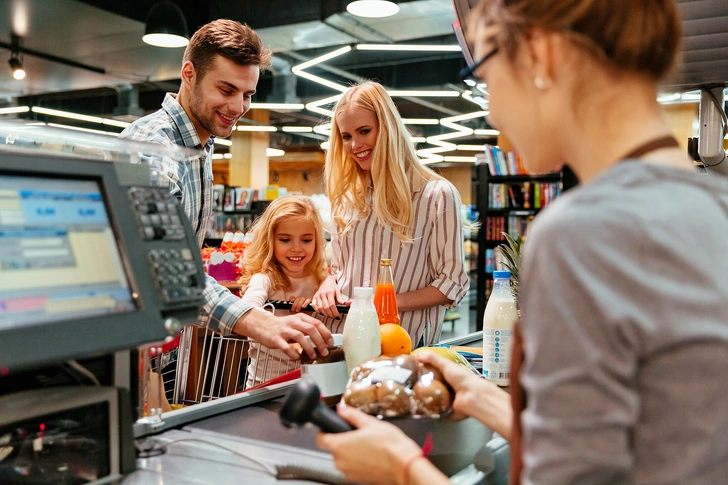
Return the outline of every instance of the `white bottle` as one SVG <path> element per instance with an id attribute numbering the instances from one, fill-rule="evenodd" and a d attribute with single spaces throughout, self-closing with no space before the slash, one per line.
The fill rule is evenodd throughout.
<path id="1" fill-rule="evenodd" d="M 355 287 L 353 293 L 354 299 L 347 315 L 343 333 L 344 339 L 343 346 L 348 372 L 363 362 L 381 354 L 381 342 L 379 321 L 373 301 L 374 289 L 366 287 Z"/>
<path id="2" fill-rule="evenodd" d="M 511 356 L 513 341 L 513 328 L 518 317 L 515 299 L 510 287 L 510 271 L 495 271 L 493 288 L 485 309 L 483 321 L 483 373 L 486 378 L 500 386 L 509 386 Z"/>

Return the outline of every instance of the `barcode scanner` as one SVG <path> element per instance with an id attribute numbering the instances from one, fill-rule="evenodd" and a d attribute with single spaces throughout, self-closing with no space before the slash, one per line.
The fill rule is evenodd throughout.
<path id="1" fill-rule="evenodd" d="M 326 433 L 335 433 L 353 431 L 353 427 L 333 410 L 320 401 L 321 391 L 313 379 L 307 376 L 303 376 L 288 395 L 280 411 L 281 423 L 288 428 L 299 427 L 309 422 L 317 426 Z"/>

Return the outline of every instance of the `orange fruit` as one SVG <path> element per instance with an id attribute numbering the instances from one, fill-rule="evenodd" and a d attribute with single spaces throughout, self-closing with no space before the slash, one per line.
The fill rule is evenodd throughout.
<path id="1" fill-rule="evenodd" d="M 412 341 L 407 331 L 401 326 L 397 324 L 388 323 L 380 325 L 381 347 L 382 355 L 396 355 L 409 354 L 412 349 Z"/>

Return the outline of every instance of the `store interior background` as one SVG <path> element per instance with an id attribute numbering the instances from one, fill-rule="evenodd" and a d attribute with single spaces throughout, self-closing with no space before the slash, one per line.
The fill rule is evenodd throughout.
<path id="1" fill-rule="evenodd" d="M 294 74 L 292 67 L 350 45 L 351 50 L 307 69 L 310 73 L 342 86 L 363 78 L 378 80 L 392 91 L 440 91 L 440 95 L 407 94 L 394 98 L 421 150 L 437 148 L 436 137 L 460 132 L 460 137 L 447 139 L 452 145 L 448 150 L 435 152 L 430 165 L 457 186 L 464 204 L 475 204 L 472 176 L 475 157 L 485 144 L 499 145 L 507 152 L 511 144 L 483 119 L 482 107 L 467 98 L 468 87 L 458 77 L 465 63 L 459 50 L 410 52 L 357 49 L 357 44 L 424 44 L 438 46 L 457 46 L 451 25 L 456 19 L 451 0 L 399 0 L 400 12 L 394 17 L 375 19 L 355 17 L 345 12 L 346 0 L 274 0 L 259 2 L 232 2 L 228 0 L 175 0 L 185 16 L 190 34 L 213 18 L 229 18 L 248 23 L 274 51 L 273 70 L 262 76 L 253 103 L 284 103 L 301 107 L 278 109 L 253 109 L 238 124 L 251 131 L 234 131 L 227 144 L 216 144 L 214 166 L 215 182 L 232 186 L 260 188 L 273 184 L 308 195 L 324 193 L 322 144 L 327 138 L 323 109 L 331 109 L 331 105 L 309 104 L 337 95 L 337 90 Z M 0 112 L 3 118 L 13 118 L 117 134 L 125 124 L 158 109 L 166 92 L 177 92 L 183 48 L 167 49 L 149 46 L 141 42 L 148 10 L 156 2 L 139 0 L 5 0 L 0 3 L 0 50 L 9 59 L 11 34 L 21 37 L 21 46 L 36 53 L 22 55 L 26 78 L 16 81 L 6 63 L 0 70 Z M 728 2 L 679 0 L 686 33 L 682 66 L 660 95 L 676 137 L 685 148 L 689 137 L 697 136 L 699 94 L 691 85 L 693 79 L 722 81 L 728 78 L 728 35 L 723 27 L 728 19 Z M 474 330 L 477 316 L 473 305 L 465 310 L 470 316 L 445 325 L 442 339 Z M 58 110 L 122 122 L 115 125 L 34 112 L 31 107 Z M 28 112 L 7 113 L 8 108 L 29 106 Z"/>

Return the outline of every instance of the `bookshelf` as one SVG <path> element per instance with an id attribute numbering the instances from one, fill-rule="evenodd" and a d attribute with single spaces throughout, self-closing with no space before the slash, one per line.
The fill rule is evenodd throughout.
<path id="1" fill-rule="evenodd" d="M 495 265 L 494 250 L 499 245 L 508 243 L 500 234 L 502 230 L 512 235 L 524 234 L 534 217 L 565 190 L 576 185 L 576 179 L 568 167 L 558 173 L 542 175 L 492 175 L 493 168 L 486 163 L 473 165 L 473 190 L 475 194 L 475 200 L 481 226 L 478 234 L 477 275 L 477 329 L 482 330 L 482 320 L 489 290 L 492 286 L 492 274 Z"/>

